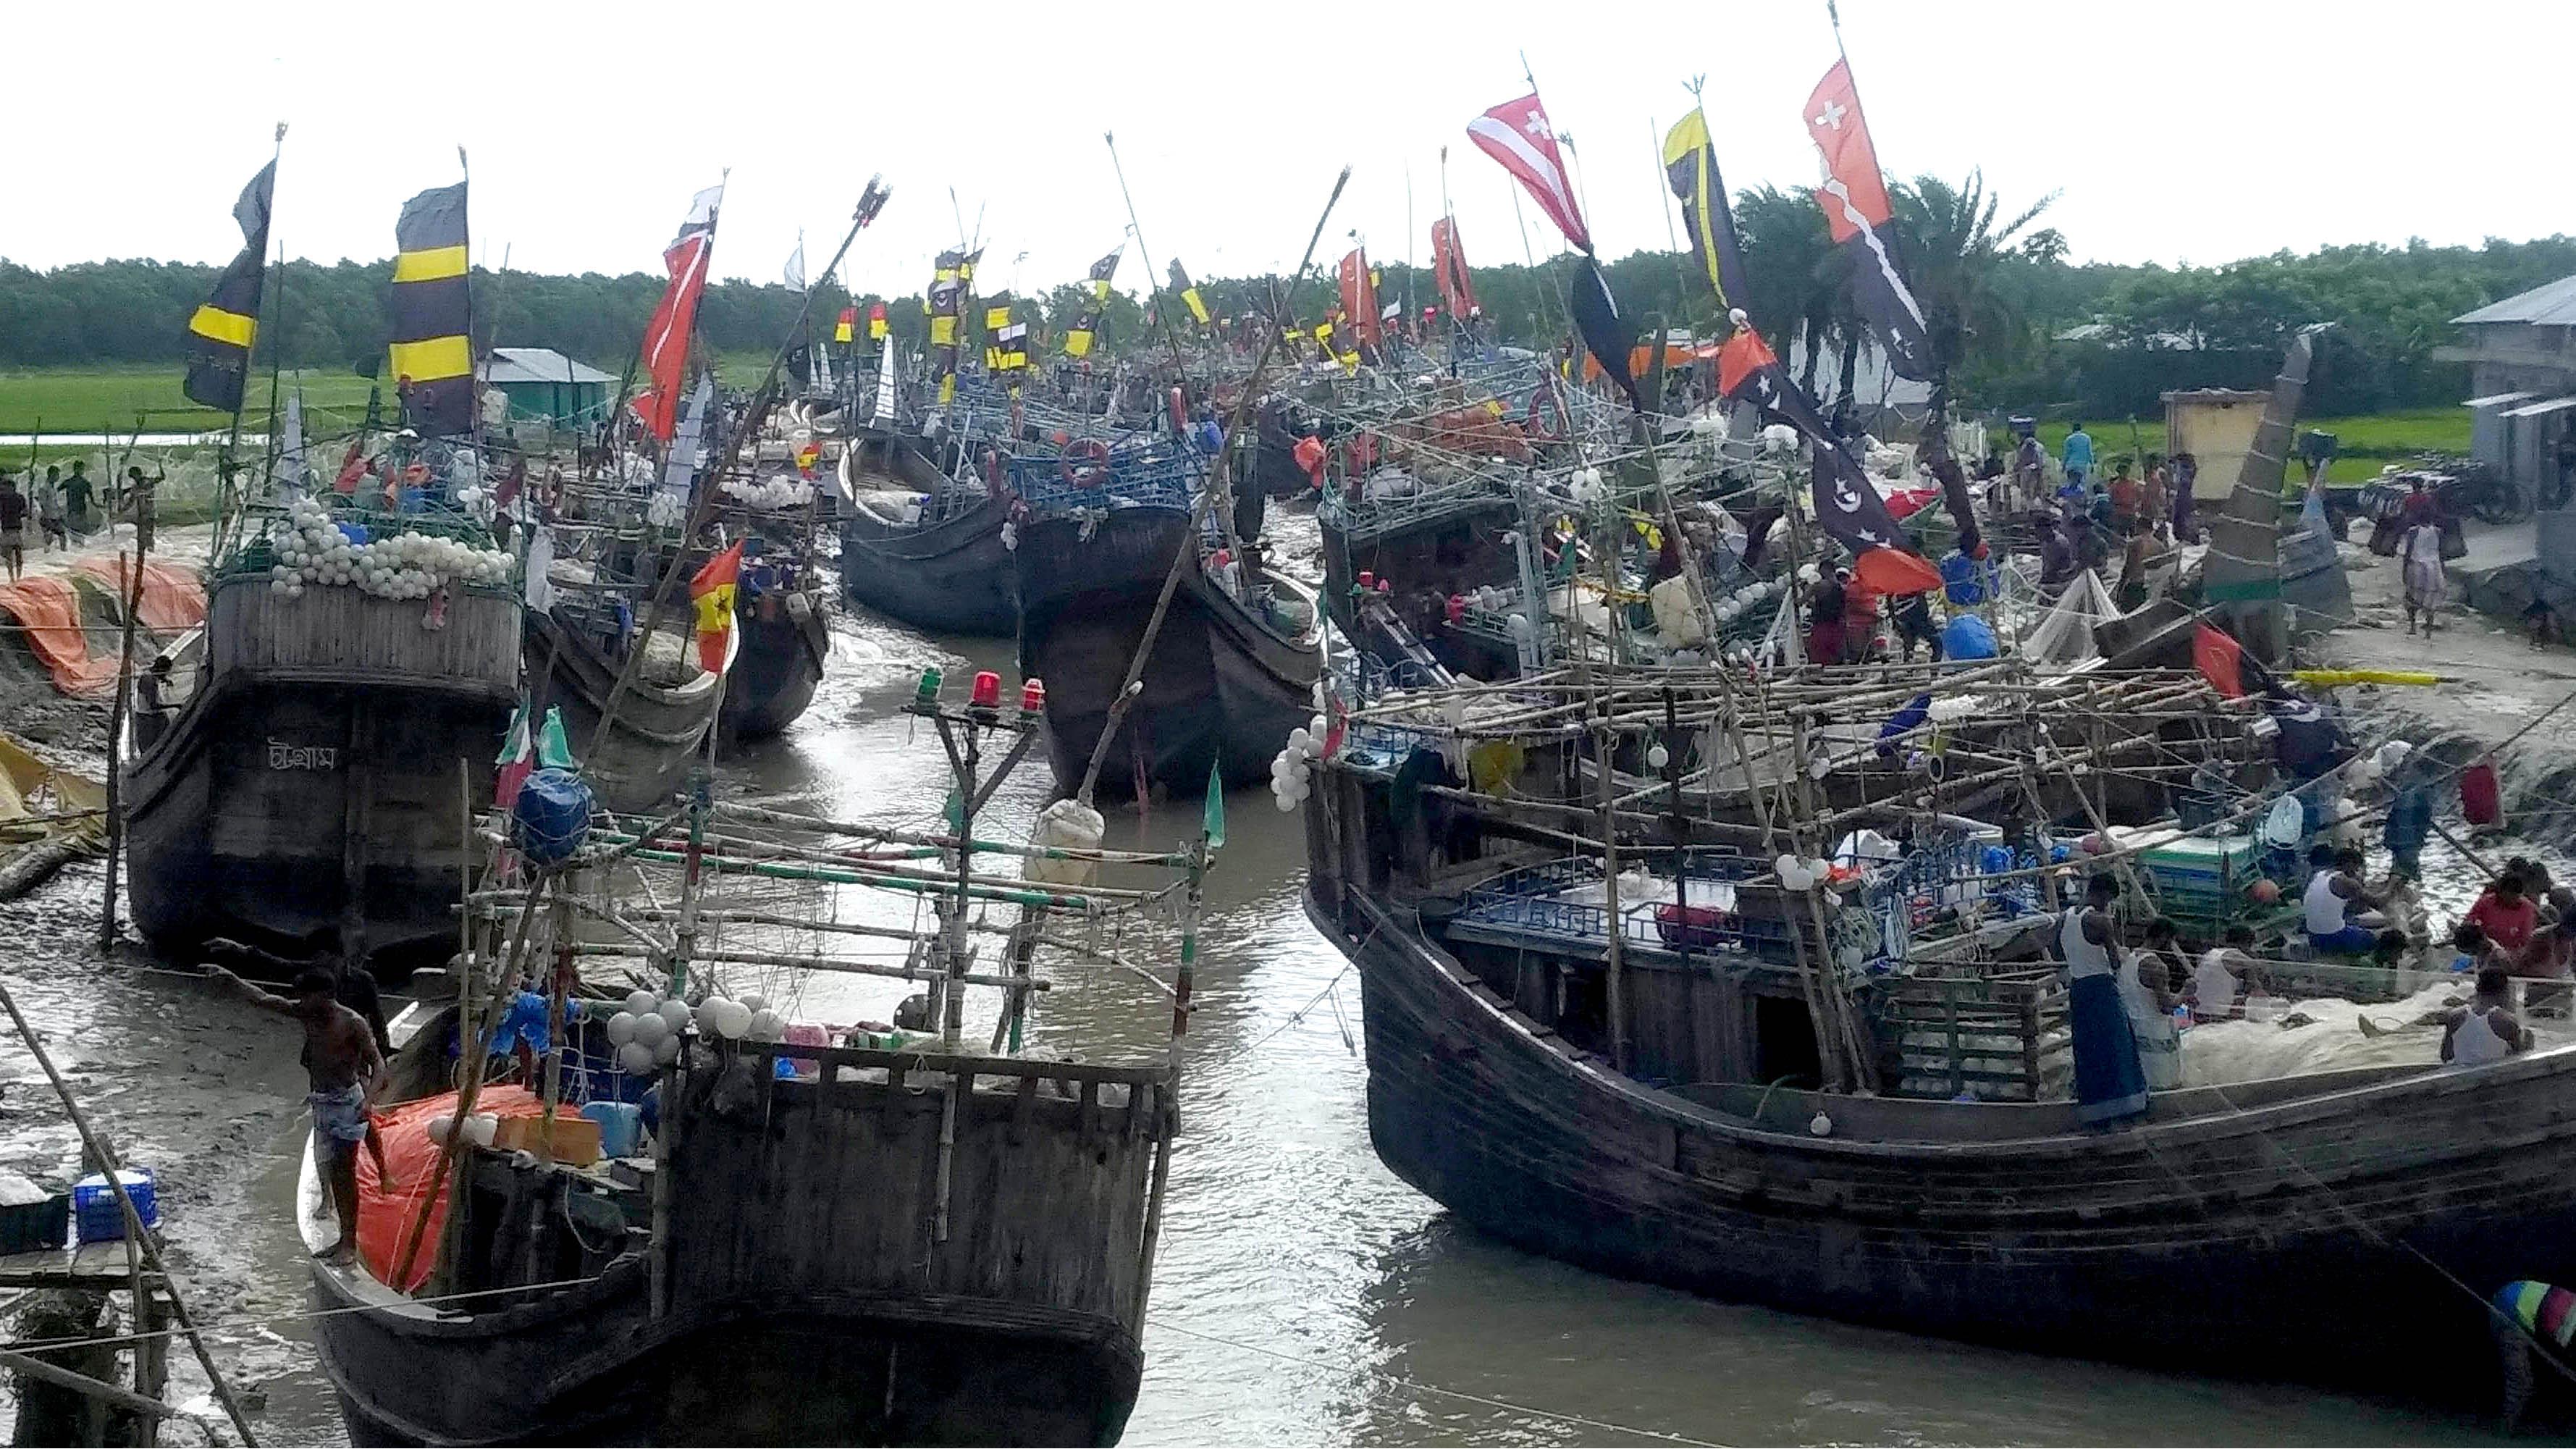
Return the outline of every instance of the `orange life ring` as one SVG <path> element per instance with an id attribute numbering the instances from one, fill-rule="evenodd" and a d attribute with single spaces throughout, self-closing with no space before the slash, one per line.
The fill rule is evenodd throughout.
<path id="1" fill-rule="evenodd" d="M 1059 472 L 1066 483 L 1080 488 L 1099 488 L 1107 481 L 1110 471 L 1108 446 L 1099 439 L 1083 439 L 1070 444 L 1059 455 Z"/>

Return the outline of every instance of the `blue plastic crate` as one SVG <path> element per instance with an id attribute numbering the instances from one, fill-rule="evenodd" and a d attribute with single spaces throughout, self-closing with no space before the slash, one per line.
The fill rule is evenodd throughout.
<path id="1" fill-rule="evenodd" d="M 120 1241 L 125 1237 L 125 1223 L 122 1209 L 104 1174 L 93 1174 L 74 1184 L 73 1209 L 80 1243 Z M 154 1176 L 149 1169 L 128 1166 L 119 1175 L 145 1227 L 158 1225 Z"/>

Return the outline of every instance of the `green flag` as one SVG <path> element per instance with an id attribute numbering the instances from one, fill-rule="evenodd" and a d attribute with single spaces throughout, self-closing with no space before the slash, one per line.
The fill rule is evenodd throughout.
<path id="1" fill-rule="evenodd" d="M 549 705 L 536 746 L 536 756 L 539 767 L 570 770 L 577 768 L 577 763 L 569 747 L 565 726 L 561 717 L 559 707 Z"/>
<path id="2" fill-rule="evenodd" d="M 1212 762 L 1205 798 L 1203 830 L 1207 845 L 1212 848 L 1222 847 L 1225 842 L 1225 814 L 1222 776 L 1217 763 Z"/>

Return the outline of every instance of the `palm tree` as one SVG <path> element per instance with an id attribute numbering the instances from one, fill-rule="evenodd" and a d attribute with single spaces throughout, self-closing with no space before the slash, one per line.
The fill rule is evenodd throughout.
<path id="1" fill-rule="evenodd" d="M 1750 296 L 1730 299 L 1786 358 L 1801 336 L 1808 347 L 1800 372 L 1800 385 L 1811 393 L 1828 334 L 1835 329 L 1841 291 L 1840 266 L 1822 212 L 1807 189 L 1785 192 L 1768 185 L 1738 193 L 1734 213 Z"/>
<path id="2" fill-rule="evenodd" d="M 1992 356 L 2015 346 L 2029 325 L 1997 280 L 2004 268 L 2016 260 L 2046 262 L 2064 256 L 2064 237 L 2053 228 L 2024 232 L 2057 199 L 2054 191 L 1999 226 L 2000 198 L 1985 193 L 1981 171 L 1973 171 L 1960 187 L 1928 174 L 1891 190 L 1898 254 L 1924 316 L 1933 366 L 1932 421 L 1936 428 L 1945 415 L 1951 374 L 1973 355 Z"/>

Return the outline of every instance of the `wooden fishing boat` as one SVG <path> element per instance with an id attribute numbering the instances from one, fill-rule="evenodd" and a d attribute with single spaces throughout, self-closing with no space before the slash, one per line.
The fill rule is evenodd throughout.
<path id="1" fill-rule="evenodd" d="M 1568 810 L 1542 835 L 1497 806 L 1398 776 L 1416 748 L 1362 716 L 1339 757 L 1316 767 L 1307 815 L 1309 917 L 1358 967 L 1363 993 L 1371 1141 L 1390 1169 L 1476 1227 L 1538 1253 L 1715 1297 L 1978 1341 L 2229 1373 L 2478 1392 L 2493 1371 L 2483 1298 L 2506 1280 L 2576 1273 L 2575 1122 L 2560 1105 L 2576 1080 L 2576 1047 L 2461 1070 L 2423 1061 L 2153 1092 L 2146 1116 L 2114 1129 L 2084 1128 L 2064 1091 L 2067 1004 L 2052 971 L 1991 964 L 2030 948 L 1954 937 L 1946 954 L 1902 941 L 1906 860 L 1886 900 L 1862 882 L 1793 887 L 1759 848 L 1658 855 L 1659 816 L 1619 821 L 1618 894 L 1606 894 L 1599 839 L 1567 857 Z M 1529 773 L 1510 791 L 1545 797 L 1565 762 L 1533 743 Z M 1947 1030 L 1949 1063 L 1926 1070 L 1909 1054 Z M 2029 913 L 1996 930 L 2044 938 L 2053 918 Z"/>
<path id="2" fill-rule="evenodd" d="M 1486 681 L 1508 678 L 1519 671 L 1519 652 L 1513 641 L 1484 634 L 1448 617 L 1446 601 L 1491 586 L 1517 590 L 1522 582 L 1516 550 L 1508 538 L 1520 525 L 1520 506 L 1507 495 L 1470 488 L 1439 499 L 1396 499 L 1355 504 L 1342 495 L 1326 500 L 1316 511 L 1325 568 L 1324 602 L 1336 625 L 1356 640 L 1368 635 L 1350 604 L 1361 577 L 1385 584 L 1391 605 L 1413 635 L 1451 672 Z"/>
<path id="3" fill-rule="evenodd" d="M 1322 633 L 1310 592 L 1281 574 L 1266 572 L 1250 604 L 1210 578 L 1203 568 L 1187 510 L 1169 505 L 1114 508 L 1104 516 L 1036 515 L 1020 524 L 1015 557 L 1022 614 L 1018 655 L 1022 673 L 1046 681 L 1046 741 L 1060 789 L 1080 784 L 1178 554 L 1183 570 L 1141 676 L 1142 691 L 1115 728 L 1099 783 L 1113 799 L 1154 784 L 1184 793 L 1204 789 L 1213 766 L 1228 785 L 1258 782 L 1292 731 L 1311 718 L 1322 661 Z"/>
<path id="4" fill-rule="evenodd" d="M 266 554 L 254 549 L 214 581 L 206 623 L 157 655 L 137 679 L 128 718 L 122 787 L 133 920 L 159 953 L 181 956 L 211 937 L 233 938 L 293 957 L 327 947 L 369 956 L 379 971 L 399 975 L 424 958 L 444 958 L 455 946 L 454 904 L 465 862 L 458 794 L 489 800 L 496 752 L 518 688 L 521 603 L 509 587 L 455 587 L 444 607 L 319 585 L 292 597 L 272 589 Z"/>
<path id="5" fill-rule="evenodd" d="M 1012 553 L 1002 540 L 1007 511 L 985 489 L 957 486 L 908 440 L 870 431 L 853 439 L 840 464 L 843 487 L 854 501 L 842 527 L 840 564 L 846 596 L 900 621 L 936 633 L 1007 638 L 1018 622 Z M 870 485 L 891 478 L 897 486 L 891 490 Z"/>
<path id="6" fill-rule="evenodd" d="M 515 1168 L 506 1154 L 479 1152 L 471 1164 L 452 1293 L 486 1295 L 450 1304 L 415 1303 L 359 1267 L 313 1262 L 314 1342 L 355 1444 L 1112 1444 L 1118 1439 L 1140 1384 L 1154 1161 L 1167 1150 L 1174 1102 L 1171 1070 L 987 1057 L 744 1043 L 694 1057 L 665 1097 L 667 1153 L 636 1171 Z M 308 1147 L 297 1218 L 315 1252 L 337 1235 Z M 418 1065 L 444 1071 L 453 1018 L 422 1037 Z M 809 1078 L 779 1077 L 780 1057 L 818 1064 Z"/>
<path id="7" fill-rule="evenodd" d="M 771 590 L 744 601 L 735 618 L 740 650 L 725 683 L 719 721 L 725 739 L 751 742 L 780 734 L 809 707 L 821 682 L 831 642 L 819 596 L 801 585 Z"/>
<path id="8" fill-rule="evenodd" d="M 525 615 L 525 644 L 530 690 L 539 717 L 548 706 L 559 707 L 575 752 L 582 755 L 583 772 L 604 807 L 623 812 L 646 813 L 666 805 L 686 782 L 693 757 L 701 751 L 717 716 L 722 679 L 698 668 L 685 637 L 663 629 L 636 645 L 654 651 L 619 691 L 617 687 L 622 661 L 612 652 L 614 621 L 594 596 L 575 596 Z M 610 728 L 603 735 L 598 729 L 613 693 L 617 699 Z"/>
<path id="9" fill-rule="evenodd" d="M 1198 884 L 1210 843 L 1161 856 L 1097 850 L 1097 824 L 1025 849 L 976 840 L 973 806 L 1021 761 L 1031 715 L 915 704 L 942 736 L 965 813 L 936 876 L 883 873 L 859 843 L 935 844 L 938 837 L 697 799 L 686 827 L 651 842 L 615 835 L 636 822 L 597 822 L 585 851 L 541 879 L 521 860 L 486 873 L 472 897 L 458 1004 L 431 1012 L 397 1052 L 383 1133 L 393 1184 L 361 1162 L 360 1261 L 314 1260 L 315 1342 L 355 1443 L 1111 1444 L 1120 1436 L 1142 1379 L 1141 1339 L 1176 1118 L 1175 1055 L 1129 1064 L 1066 1060 L 1065 1042 L 1019 1056 L 1041 924 L 1051 910 L 1133 912 L 1160 894 L 1093 885 L 1102 864 L 1183 873 L 1188 884 L 1175 980 L 1139 1005 L 1181 1029 L 1190 995 Z M 486 1062 L 460 1063 L 455 1044 L 483 1042 L 533 959 L 636 961 L 646 1006 L 573 1012 L 548 1040 L 537 1091 L 483 1086 Z M 785 936 L 700 937 L 699 924 L 736 918 L 715 895 L 727 876 L 760 877 L 821 909 L 855 886 L 930 898 L 936 929 L 867 932 L 912 941 L 914 961 L 767 949 L 832 937 L 825 918 L 779 917 L 776 888 L 760 896 Z M 926 1030 L 796 1026 L 718 988 L 771 983 L 783 969 L 782 994 L 826 970 L 916 981 Z M 963 945 L 988 902 L 1018 907 L 1012 947 L 980 975 Z M 298 1222 L 317 1253 L 339 1240 L 310 1151 L 300 1180 Z M 961 1037 L 962 993 L 993 986 L 1005 997 L 991 1052 Z M 515 996 L 541 1022 L 575 1004 L 568 970 L 553 973 L 554 997 Z M 579 1102 L 593 1111 L 551 1143 L 538 1124 Z M 624 872 L 661 871 L 669 888 L 609 888 Z M 1020 876 L 977 869 L 992 854 L 1020 857 Z M 443 1131 L 431 1124 L 442 1113 L 492 1130 Z"/>

